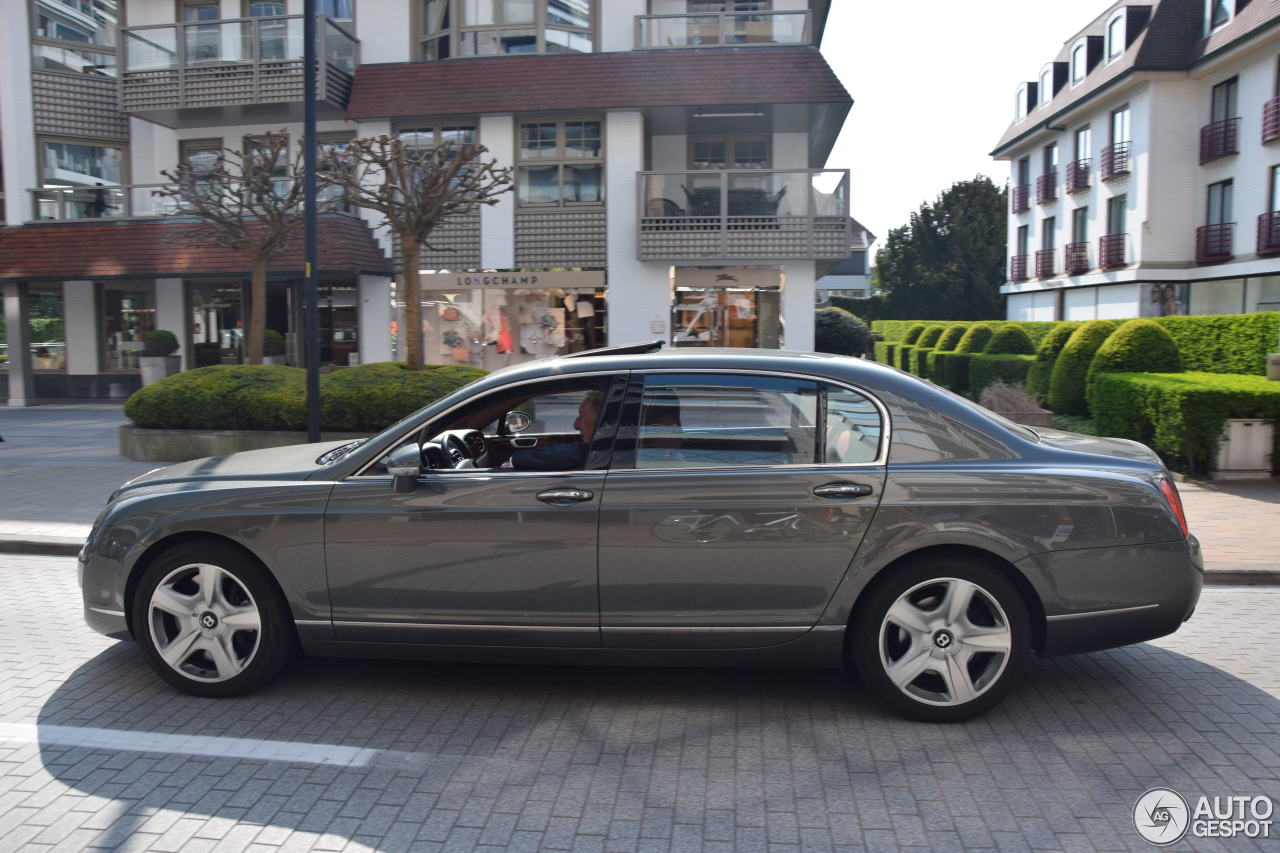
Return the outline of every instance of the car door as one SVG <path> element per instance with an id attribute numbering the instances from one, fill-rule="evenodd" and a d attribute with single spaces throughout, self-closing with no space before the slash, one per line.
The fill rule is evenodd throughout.
<path id="1" fill-rule="evenodd" d="M 458 411 L 447 413 L 405 441 L 426 441 L 443 430 L 470 429 L 501 421 L 504 411 L 535 410 L 558 431 L 579 412 L 575 398 L 597 390 L 604 401 L 583 469 L 558 471 L 494 468 L 424 469 L 411 491 L 396 491 L 383 465 L 336 484 L 325 515 L 325 550 L 335 636 L 339 640 L 475 645 L 599 646 L 597 571 L 598 512 L 626 378 L 606 374 L 531 383 L 490 393 Z"/>
<path id="2" fill-rule="evenodd" d="M 847 569 L 876 509 L 885 477 L 885 412 L 869 395 L 834 383 L 789 375 L 758 373 L 652 371 L 632 378 L 600 518 L 600 591 L 602 636 L 605 647 L 724 648 L 768 646 L 795 638 L 814 626 Z"/>

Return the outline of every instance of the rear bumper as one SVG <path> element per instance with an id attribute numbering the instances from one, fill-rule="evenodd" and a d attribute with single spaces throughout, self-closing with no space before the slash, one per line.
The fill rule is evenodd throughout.
<path id="1" fill-rule="evenodd" d="M 1191 536 L 1185 541 L 1155 544 L 1051 552 L 1024 559 L 1017 564 L 1041 594 L 1045 615 L 1042 654 L 1051 656 L 1104 649 L 1145 641 L 1172 633 L 1191 615 L 1198 601 L 1205 576 L 1198 542 Z"/>

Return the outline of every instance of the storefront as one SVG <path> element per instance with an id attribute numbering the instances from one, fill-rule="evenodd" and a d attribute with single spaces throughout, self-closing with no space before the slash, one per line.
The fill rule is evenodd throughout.
<path id="1" fill-rule="evenodd" d="M 676 267 L 673 274 L 672 345 L 778 349 L 782 338 L 781 295 L 783 280 L 782 271 L 776 267 Z"/>

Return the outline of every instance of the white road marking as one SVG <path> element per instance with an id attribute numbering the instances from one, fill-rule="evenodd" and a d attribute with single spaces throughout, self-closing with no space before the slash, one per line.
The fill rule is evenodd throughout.
<path id="1" fill-rule="evenodd" d="M 212 758 L 233 758 L 354 767 L 370 766 L 380 754 L 381 750 L 325 744 L 212 736 L 165 734 L 152 732 L 50 725 L 0 723 L 0 741 L 47 744 L 119 751 L 196 755 Z"/>

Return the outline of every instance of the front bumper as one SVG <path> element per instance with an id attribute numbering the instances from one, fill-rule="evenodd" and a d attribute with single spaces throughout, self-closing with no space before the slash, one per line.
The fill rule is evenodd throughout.
<path id="1" fill-rule="evenodd" d="M 90 571 L 89 562 L 92 558 L 87 548 L 81 550 L 78 560 L 78 578 L 82 593 L 84 620 L 92 630 L 112 638 L 126 640 L 131 638 L 126 617 L 118 598 L 108 586 L 93 579 L 102 576 L 101 572 Z M 86 585 L 87 576 L 90 580 Z"/>

